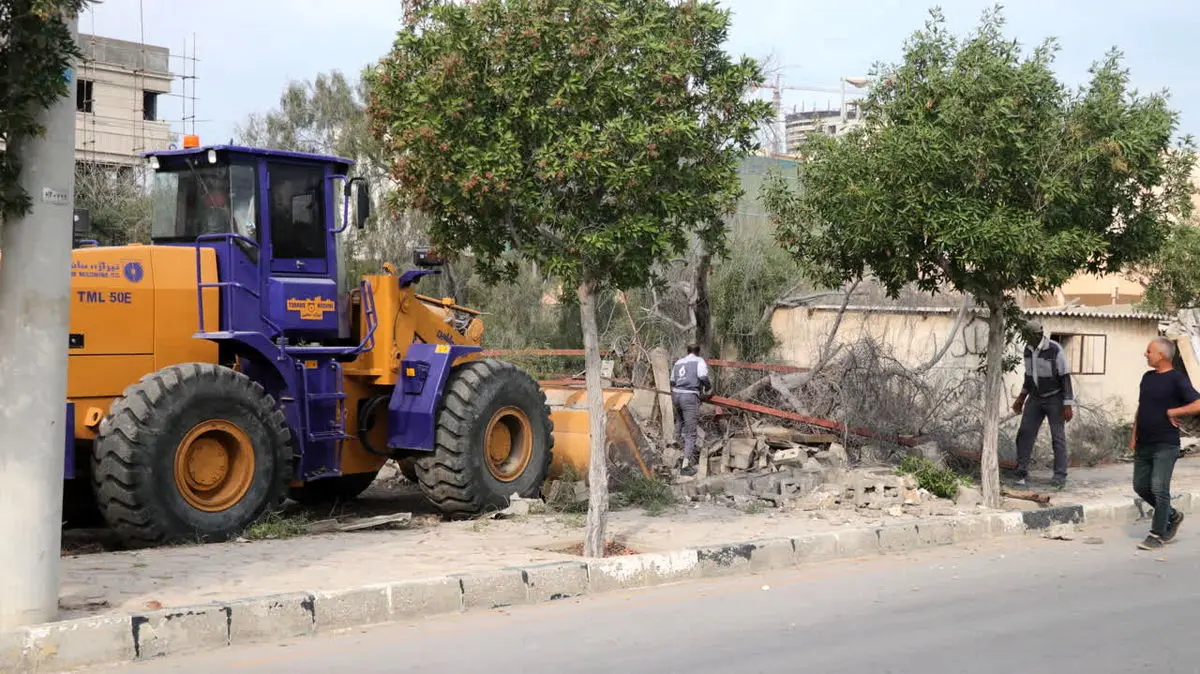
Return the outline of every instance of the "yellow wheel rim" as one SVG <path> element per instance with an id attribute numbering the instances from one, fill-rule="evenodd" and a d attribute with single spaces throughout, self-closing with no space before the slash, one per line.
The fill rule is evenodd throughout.
<path id="1" fill-rule="evenodd" d="M 490 474 L 500 482 L 510 482 L 520 477 L 530 463 L 533 453 L 533 436 L 531 424 L 527 415 L 520 408 L 506 407 L 497 411 L 490 420 L 485 433 L 485 462 Z"/>
<path id="2" fill-rule="evenodd" d="M 221 512 L 232 507 L 243 499 L 253 483 L 255 460 L 252 444 L 246 433 L 233 423 L 222 420 L 210 420 L 198 424 L 187 433 L 177 447 L 174 464 L 175 483 L 181 495 L 193 507 L 204 512 Z"/>

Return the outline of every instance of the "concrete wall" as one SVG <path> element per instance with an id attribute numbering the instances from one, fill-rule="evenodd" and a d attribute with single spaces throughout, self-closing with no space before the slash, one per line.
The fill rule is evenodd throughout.
<path id="1" fill-rule="evenodd" d="M 1146 368 L 1142 355 L 1147 342 L 1159 334 L 1157 317 L 1127 318 L 1099 315 L 1036 315 L 1049 332 L 1068 335 L 1063 342 L 1074 370 L 1073 381 L 1077 397 L 1081 405 L 1100 406 L 1120 418 L 1129 420 L 1136 406 L 1138 381 Z M 971 316 L 957 335 L 949 336 L 958 311 L 951 309 L 889 309 L 870 310 L 851 307 L 844 315 L 836 342 L 849 344 L 867 336 L 891 346 L 894 357 L 907 366 L 916 366 L 928 361 L 950 337 L 954 341 L 938 369 L 976 369 L 986 348 L 987 330 L 984 318 Z M 836 306 L 777 310 L 772 318 L 772 329 L 779 343 L 777 357 L 792 364 L 811 366 L 838 316 Z M 1005 377 L 1005 408 L 1010 406 L 1022 386 L 1023 368 Z M 1019 354 L 1018 347 L 1012 347 L 1012 353 Z"/>

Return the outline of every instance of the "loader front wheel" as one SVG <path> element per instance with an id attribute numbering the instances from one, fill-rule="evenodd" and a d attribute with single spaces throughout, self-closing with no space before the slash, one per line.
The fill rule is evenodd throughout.
<path id="1" fill-rule="evenodd" d="M 275 399 L 249 378 L 227 367 L 206 363 L 175 365 L 145 376 L 122 393 L 101 423 L 93 451 L 93 477 L 98 505 L 108 524 L 128 547 L 142 547 L 175 542 L 223 540 L 236 536 L 266 512 L 283 504 L 291 474 L 293 447 L 284 416 Z"/>
<path id="2" fill-rule="evenodd" d="M 544 394 L 533 378 L 515 366 L 502 361 L 488 359 L 469 362 L 454 368 L 446 385 L 437 421 L 435 449 L 432 454 L 418 457 L 415 462 L 417 480 L 423 492 L 444 514 L 467 515 L 506 507 L 514 492 L 524 498 L 537 498 L 549 470 L 553 446 L 553 424 Z"/>

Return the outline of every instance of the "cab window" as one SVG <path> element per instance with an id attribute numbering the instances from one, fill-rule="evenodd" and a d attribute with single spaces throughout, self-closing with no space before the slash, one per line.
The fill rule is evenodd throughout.
<path id="1" fill-rule="evenodd" d="M 284 164 L 269 164 L 270 181 L 271 244 L 275 258 L 292 259 L 324 259 L 326 255 L 327 237 L 325 218 L 325 167 L 312 167 Z"/>

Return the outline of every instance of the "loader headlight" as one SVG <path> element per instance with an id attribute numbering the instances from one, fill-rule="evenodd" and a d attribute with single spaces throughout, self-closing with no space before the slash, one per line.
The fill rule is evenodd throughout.
<path id="1" fill-rule="evenodd" d="M 217 160 L 217 155 L 215 150 L 210 149 L 207 153 L 207 159 L 210 164 L 216 164 Z"/>
<path id="2" fill-rule="evenodd" d="M 157 156 L 151 156 L 148 160 L 148 164 L 150 169 L 156 171 L 160 168 L 159 160 L 158 160 Z"/>

